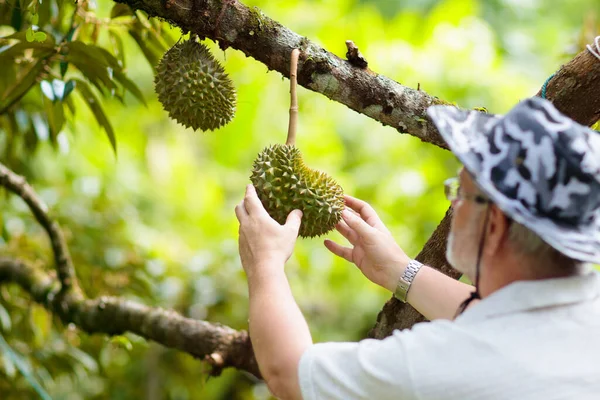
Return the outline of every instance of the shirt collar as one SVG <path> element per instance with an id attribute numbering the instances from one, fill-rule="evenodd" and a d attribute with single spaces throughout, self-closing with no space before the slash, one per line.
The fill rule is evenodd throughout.
<path id="1" fill-rule="evenodd" d="M 600 273 L 589 269 L 581 274 L 564 278 L 557 278 L 541 280 L 514 282 L 494 292 L 479 302 L 470 307 L 462 314 L 456 318 L 456 322 L 471 322 L 497 316 L 542 308 L 572 304 L 587 301 L 600 296 Z"/>

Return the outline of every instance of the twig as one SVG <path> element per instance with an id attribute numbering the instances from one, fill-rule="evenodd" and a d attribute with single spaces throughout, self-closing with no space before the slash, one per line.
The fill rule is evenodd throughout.
<path id="1" fill-rule="evenodd" d="M 297 86 L 297 68 L 300 51 L 299 49 L 293 49 L 291 54 L 290 69 L 290 95 L 291 99 L 289 113 L 289 117 L 288 134 L 286 142 L 287 145 L 295 145 L 296 136 L 298 119 L 298 107 L 296 90 Z"/>
<path id="2" fill-rule="evenodd" d="M 58 223 L 50 218 L 48 214 L 48 208 L 22 176 L 17 175 L 0 162 L 0 186 L 3 186 L 24 200 L 37 220 L 46 231 L 49 237 L 53 251 L 56 268 L 63 292 L 67 292 L 73 289 L 79 292 L 79 287 L 75 276 L 74 269 L 70 254 L 64 237 Z"/>
<path id="3" fill-rule="evenodd" d="M 348 50 L 346 56 L 349 62 L 354 65 L 362 69 L 367 68 L 368 64 L 367 60 L 364 57 L 361 53 L 358 48 L 352 40 L 347 40 L 346 45 Z"/>

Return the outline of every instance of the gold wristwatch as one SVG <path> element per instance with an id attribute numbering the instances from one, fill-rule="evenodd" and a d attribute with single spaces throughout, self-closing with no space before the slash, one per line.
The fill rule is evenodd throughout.
<path id="1" fill-rule="evenodd" d="M 423 264 L 414 259 L 410 260 L 402 276 L 399 281 L 395 291 L 394 296 L 399 300 L 406 304 L 407 301 L 407 295 L 413 281 L 416 275 L 420 269 L 423 265 Z"/>

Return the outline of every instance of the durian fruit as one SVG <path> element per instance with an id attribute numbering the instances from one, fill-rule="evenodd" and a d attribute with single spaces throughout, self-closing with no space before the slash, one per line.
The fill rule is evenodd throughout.
<path id="1" fill-rule="evenodd" d="M 323 172 L 311 169 L 305 165 L 299 149 L 295 147 L 295 140 L 297 121 L 296 74 L 299 50 L 295 49 L 292 53 L 290 72 L 291 97 L 290 118 L 286 145 L 277 144 L 266 148 L 259 154 L 254 162 L 250 179 L 255 188 L 262 203 L 271 217 L 281 224 L 284 224 L 289 213 L 295 209 L 299 209 L 304 213 L 299 232 L 300 237 L 313 237 L 322 235 L 333 229 L 340 220 L 344 205 L 343 190 L 333 179 Z"/>
<path id="2" fill-rule="evenodd" d="M 159 62 L 155 79 L 155 90 L 161 103 L 171 118 L 186 127 L 204 130 L 214 130 L 230 122 L 235 115 L 236 105 L 236 95 L 234 87 L 224 69 L 212 55 L 207 47 L 193 39 L 178 43 L 168 50 Z"/>
<path id="3" fill-rule="evenodd" d="M 299 233 L 300 237 L 312 237 L 322 235 L 333 229 L 337 222 L 339 222 L 344 205 L 343 190 L 332 178 L 323 172 L 311 169 L 306 166 L 303 160 L 299 149 L 292 145 L 282 145 L 276 144 L 265 149 L 260 153 L 254 162 L 252 174 L 250 178 L 257 191 L 259 197 L 271 217 L 281 224 L 284 224 L 289 213 L 295 209 L 304 211 Z"/>

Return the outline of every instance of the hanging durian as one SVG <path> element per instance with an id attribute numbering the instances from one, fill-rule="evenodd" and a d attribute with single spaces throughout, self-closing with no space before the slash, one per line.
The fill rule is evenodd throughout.
<path id="1" fill-rule="evenodd" d="M 299 49 L 293 49 L 290 70 L 290 85 L 291 99 L 290 116 L 287 141 L 285 145 L 278 144 L 265 148 L 257 157 L 253 165 L 253 170 L 250 178 L 257 191 L 259 197 L 271 217 L 281 224 L 284 224 L 289 213 L 295 209 L 302 209 L 303 217 L 299 232 L 300 237 L 312 237 L 322 235 L 333 229 L 340 220 L 344 205 L 343 190 L 333 179 L 323 172 L 310 169 L 305 165 L 300 152 L 295 146 L 295 139 L 298 109 L 296 96 L 297 64 L 299 53 Z"/>
<path id="2" fill-rule="evenodd" d="M 234 86 L 221 65 L 212 55 L 206 46 L 197 42 L 196 37 L 189 40 L 178 43 L 168 50 L 158 64 L 155 80 L 155 90 L 164 109 L 168 112 L 170 117 L 186 127 L 204 130 L 214 130 L 230 122 L 235 114 L 236 104 L 236 96 Z"/>

